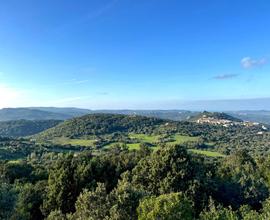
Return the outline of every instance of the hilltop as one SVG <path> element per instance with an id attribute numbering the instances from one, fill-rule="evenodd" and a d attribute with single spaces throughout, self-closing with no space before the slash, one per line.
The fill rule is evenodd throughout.
<path id="1" fill-rule="evenodd" d="M 47 139 L 52 139 L 56 137 L 60 137 L 77 138 L 85 137 L 93 135 L 98 135 L 111 134 L 115 132 L 144 132 L 155 129 L 154 128 L 166 123 L 166 121 L 161 119 L 145 117 L 144 116 L 112 114 L 91 114 L 71 119 L 63 122 L 58 125 L 39 134 L 35 136 L 36 138 Z"/>
<path id="2" fill-rule="evenodd" d="M 238 118 L 232 116 L 228 114 L 221 112 L 209 112 L 205 111 L 195 116 L 190 118 L 190 121 L 201 123 L 208 122 L 214 124 L 218 124 L 218 122 L 222 123 L 222 121 L 225 122 L 242 122 L 242 120 Z"/>

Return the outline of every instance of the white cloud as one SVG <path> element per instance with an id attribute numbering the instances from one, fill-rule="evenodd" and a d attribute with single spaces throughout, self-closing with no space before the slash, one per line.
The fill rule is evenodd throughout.
<path id="1" fill-rule="evenodd" d="M 267 59 L 266 58 L 254 59 L 250 57 L 245 57 L 241 59 L 241 64 L 243 68 L 248 69 L 253 67 L 262 66 L 266 64 L 267 63 Z"/>

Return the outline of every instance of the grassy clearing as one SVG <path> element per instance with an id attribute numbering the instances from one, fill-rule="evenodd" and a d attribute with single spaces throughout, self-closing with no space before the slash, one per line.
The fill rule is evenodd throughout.
<path id="1" fill-rule="evenodd" d="M 171 137 L 175 140 L 171 142 L 167 142 L 170 144 L 181 144 L 187 142 L 194 142 L 198 140 L 198 137 L 193 137 L 187 136 L 176 134 Z"/>
<path id="2" fill-rule="evenodd" d="M 140 143 L 129 143 L 131 144 L 126 144 L 130 151 L 131 150 L 138 150 L 140 147 Z M 120 144 L 121 145 L 125 143 L 117 142 L 113 142 L 115 143 L 112 143 L 108 145 L 104 146 L 104 149 L 108 149 L 116 145 L 116 144 Z"/>
<path id="3" fill-rule="evenodd" d="M 140 143 L 134 143 L 130 144 L 127 144 L 127 145 L 129 149 L 130 150 L 138 150 L 140 147 Z"/>
<path id="4" fill-rule="evenodd" d="M 136 139 L 140 141 L 140 142 L 151 143 L 156 143 L 160 140 L 161 136 L 159 135 L 155 135 L 137 134 L 129 134 L 129 138 L 134 139 Z M 175 140 L 167 143 L 174 144 L 179 144 L 191 141 L 197 141 L 198 139 L 198 137 L 193 137 L 178 134 L 172 135 L 171 138 Z"/>
<path id="5" fill-rule="evenodd" d="M 158 141 L 160 137 L 159 135 L 151 135 L 141 134 L 137 134 L 131 133 L 133 134 L 129 134 L 129 138 L 134 139 L 136 139 L 140 141 L 141 142 L 154 143 Z"/>
<path id="6" fill-rule="evenodd" d="M 218 152 L 204 150 L 192 149 L 188 150 L 194 153 L 199 154 L 200 154 L 210 157 L 224 157 L 226 156 Z"/>
<path id="7" fill-rule="evenodd" d="M 154 145 L 158 142 L 160 141 L 161 136 L 159 135 L 155 135 L 137 134 L 132 133 L 128 135 L 130 139 L 134 139 L 138 141 L 139 142 L 128 144 L 126 144 L 130 150 L 136 149 L 137 150 L 139 149 L 140 145 L 140 143 L 149 143 Z M 193 137 L 176 134 L 171 137 L 174 140 L 170 142 L 165 142 L 168 144 L 180 144 L 191 141 L 197 141 L 198 139 L 198 137 Z M 122 144 L 124 143 L 120 143 L 114 142 L 116 143 L 112 143 L 104 147 L 106 149 L 110 148 L 111 147 L 116 144 Z M 154 150 L 156 150 L 160 148 L 156 146 L 154 146 L 150 148 Z"/>
<path id="8" fill-rule="evenodd" d="M 59 138 L 55 138 L 52 142 L 59 145 L 65 145 L 80 146 L 84 146 L 86 147 L 93 146 L 93 145 L 95 141 L 95 140 L 78 139 L 71 139 L 63 137 Z"/>
<path id="9" fill-rule="evenodd" d="M 19 164 L 23 161 L 20 159 L 16 159 L 18 160 L 9 160 L 8 163 L 11 164 Z"/>

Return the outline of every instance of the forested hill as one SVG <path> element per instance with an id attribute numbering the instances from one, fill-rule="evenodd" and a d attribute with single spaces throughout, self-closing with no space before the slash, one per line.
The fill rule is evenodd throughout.
<path id="1" fill-rule="evenodd" d="M 233 122 L 242 122 L 242 120 L 238 118 L 232 116 L 228 114 L 221 112 L 209 112 L 205 111 L 197 115 L 190 118 L 190 121 L 196 121 L 200 120 L 204 118 L 209 118 L 217 120 L 227 120 Z"/>
<path id="2" fill-rule="evenodd" d="M 16 121 L 10 121 L 0 122 L 0 136 L 5 137 L 21 137 L 36 134 L 43 131 L 53 127 L 63 121 L 57 120 L 40 120 L 36 121 L 26 120 L 18 120 Z"/>
<path id="3" fill-rule="evenodd" d="M 88 114 L 89 114 L 93 111 L 87 109 L 75 108 L 71 107 L 67 108 L 49 107 L 30 107 L 27 109 L 33 110 L 46 111 L 44 112 L 56 113 L 62 115 L 69 116 L 69 118 L 73 117 L 77 117 L 82 116 Z"/>
<path id="4" fill-rule="evenodd" d="M 90 114 L 84 116 L 71 119 L 63 122 L 58 125 L 39 134 L 35 136 L 36 138 L 47 139 L 51 139 L 55 137 L 61 137 L 78 138 L 89 135 L 96 135 L 111 134 L 115 132 L 129 132 L 148 133 L 148 131 L 160 126 L 169 122 L 161 119 L 140 116 L 106 114 Z"/>

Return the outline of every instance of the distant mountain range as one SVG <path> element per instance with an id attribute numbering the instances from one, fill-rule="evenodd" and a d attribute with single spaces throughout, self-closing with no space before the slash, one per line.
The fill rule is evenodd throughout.
<path id="1" fill-rule="evenodd" d="M 263 110 L 259 111 L 234 111 L 226 112 L 229 114 L 233 116 L 241 119 L 245 121 L 259 122 L 260 123 L 270 124 L 270 111 L 266 111 Z"/>
<path id="2" fill-rule="evenodd" d="M 79 116 L 81 116 L 89 113 L 92 111 L 88 110 L 71 108 L 53 108 L 41 107 L 39 108 L 5 108 L 0 110 L 0 121 L 22 120 L 64 120 Z"/>
<path id="3" fill-rule="evenodd" d="M 177 121 L 189 120 L 190 118 L 200 114 L 200 111 L 176 110 L 92 110 L 76 108 L 66 108 L 44 107 L 32 107 L 28 108 L 6 108 L 0 110 L 0 121 L 21 120 L 65 120 L 81 116 L 88 114 L 101 113 L 121 114 L 128 115 L 138 115 L 150 117 L 154 117 L 163 119 L 167 119 Z M 270 111 L 259 111 L 255 110 L 251 111 L 244 111 L 226 111 L 225 113 L 236 118 L 246 121 L 257 122 L 261 123 L 270 124 Z"/>

